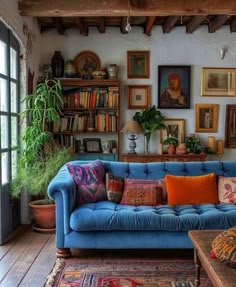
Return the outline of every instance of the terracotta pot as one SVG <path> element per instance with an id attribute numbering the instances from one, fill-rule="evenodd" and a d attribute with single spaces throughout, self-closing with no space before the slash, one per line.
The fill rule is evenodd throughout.
<path id="1" fill-rule="evenodd" d="M 55 204 L 42 204 L 42 200 L 37 200 L 35 201 L 29 203 L 29 204 L 32 209 L 32 213 L 35 223 L 35 228 L 39 229 L 54 229 L 55 227 Z"/>
<path id="2" fill-rule="evenodd" d="M 176 150 L 176 146 L 173 144 L 169 144 L 167 150 L 168 150 L 168 154 L 175 154 Z"/>

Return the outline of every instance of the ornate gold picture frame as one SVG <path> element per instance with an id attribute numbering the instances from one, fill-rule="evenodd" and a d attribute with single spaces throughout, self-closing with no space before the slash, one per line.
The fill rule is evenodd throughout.
<path id="1" fill-rule="evenodd" d="M 218 130 L 218 119 L 219 105 L 217 104 L 195 104 L 195 131 L 198 132 L 217 132 Z"/>

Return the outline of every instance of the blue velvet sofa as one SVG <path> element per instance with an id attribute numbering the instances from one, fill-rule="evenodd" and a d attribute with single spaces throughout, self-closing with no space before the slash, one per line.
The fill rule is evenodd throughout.
<path id="1" fill-rule="evenodd" d="M 70 257 L 70 248 L 93 249 L 129 249 L 144 248 L 157 249 L 181 249 L 192 248 L 192 244 L 188 236 L 188 230 L 199 229 L 225 229 L 236 225 L 236 204 L 221 204 L 181 205 L 177 206 L 163 205 L 155 207 L 143 206 L 138 207 L 118 204 L 108 201 L 103 201 L 95 203 L 87 203 L 75 207 L 76 186 L 66 167 L 64 165 L 50 183 L 48 189 L 49 196 L 56 201 L 56 244 L 58 257 Z M 193 176 L 214 173 L 220 176 L 236 177 L 236 161 L 178 162 L 133 163 L 102 161 L 106 170 L 115 175 L 123 177 L 141 179 L 162 179 L 166 174 L 179 175 L 186 175 Z M 74 161 L 73 164 L 81 164 L 86 163 L 81 161 Z"/>

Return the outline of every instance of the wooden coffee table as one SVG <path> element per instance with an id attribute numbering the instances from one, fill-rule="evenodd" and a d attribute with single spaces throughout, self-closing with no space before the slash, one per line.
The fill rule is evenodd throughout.
<path id="1" fill-rule="evenodd" d="M 194 258 L 196 266 L 196 277 L 195 286 L 200 286 L 200 270 L 202 266 L 207 274 L 212 283 L 216 287 L 236 287 L 236 269 L 229 267 L 225 264 L 220 262 L 217 258 L 210 258 L 211 244 L 214 239 L 217 235 L 224 230 L 194 230 L 187 232 L 194 246 Z"/>

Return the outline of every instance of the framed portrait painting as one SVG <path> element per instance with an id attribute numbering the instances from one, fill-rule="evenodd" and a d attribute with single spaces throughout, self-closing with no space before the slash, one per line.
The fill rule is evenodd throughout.
<path id="1" fill-rule="evenodd" d="M 149 78 L 150 70 L 150 52 L 148 51 L 127 51 L 127 77 L 130 78 Z"/>
<path id="2" fill-rule="evenodd" d="M 158 108 L 179 109 L 190 109 L 190 86 L 191 66 L 163 66 L 159 65 L 158 68 Z"/>
<path id="3" fill-rule="evenodd" d="M 217 104 L 195 104 L 195 131 L 198 132 L 217 132 L 218 130 L 218 117 L 219 105 Z"/>
<path id="4" fill-rule="evenodd" d="M 172 119 L 168 118 L 170 119 L 164 119 L 164 121 L 163 121 L 166 126 L 166 129 L 160 130 L 160 143 L 163 143 L 164 140 L 169 137 L 173 137 L 178 139 L 179 143 L 180 143 L 184 142 L 185 136 L 185 119 Z"/>
<path id="5" fill-rule="evenodd" d="M 204 68 L 206 67 L 202 68 L 201 87 L 201 95 L 204 96 L 214 96 L 229 97 L 236 96 L 236 69 L 234 68 Z"/>
<path id="6" fill-rule="evenodd" d="M 144 109 L 149 107 L 150 105 L 150 85 L 129 85 L 128 88 L 128 109 Z"/>

